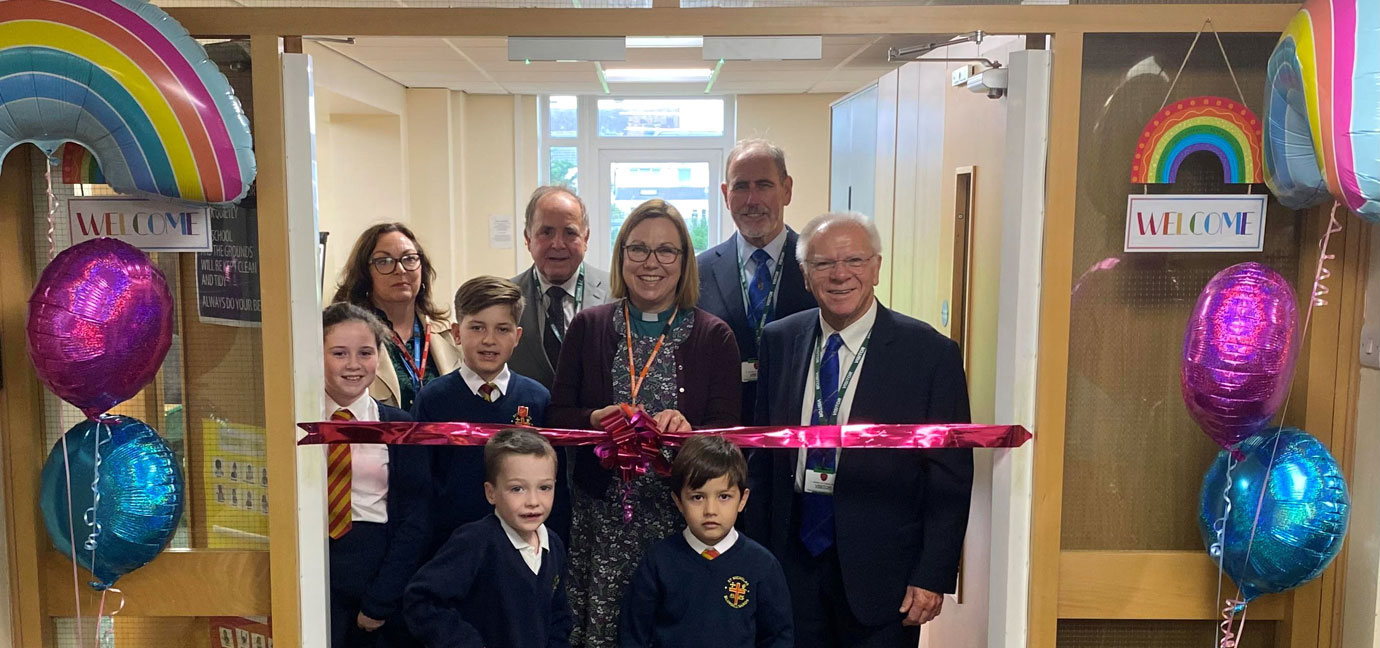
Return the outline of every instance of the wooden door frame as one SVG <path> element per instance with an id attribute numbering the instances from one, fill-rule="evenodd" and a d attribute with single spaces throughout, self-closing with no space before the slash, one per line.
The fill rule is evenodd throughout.
<path id="1" fill-rule="evenodd" d="M 728 9 L 678 9 L 658 5 L 651 9 L 516 9 L 172 8 L 167 11 L 191 33 L 206 37 L 249 37 L 253 54 L 263 310 L 264 366 L 276 368 L 264 374 L 266 428 L 269 432 L 267 465 L 276 488 L 270 494 L 270 552 L 248 552 L 249 573 L 268 575 L 253 580 L 254 586 L 273 593 L 270 608 L 256 610 L 274 616 L 276 645 L 292 648 L 300 644 L 296 522 L 293 516 L 297 465 L 293 437 L 293 381 L 287 271 L 287 237 L 281 66 L 284 38 L 305 34 L 365 36 L 529 36 L 658 34 L 673 35 L 842 35 L 912 33 L 961 33 L 979 29 L 996 34 L 1051 33 L 1053 58 L 1048 169 L 1076 169 L 1083 41 L 1086 33 L 1194 33 L 1208 17 L 1220 32 L 1280 32 L 1297 10 L 1295 5 L 1148 5 L 808 7 Z M 1040 317 L 1038 385 L 1030 572 L 1028 645 L 1053 648 L 1060 614 L 1060 529 L 1076 182 L 1075 173 L 1049 174 L 1046 202 Z M 13 541 L 8 555 L 16 593 L 32 592 L 44 582 L 39 573 L 45 542 L 36 512 L 26 508 L 36 492 L 37 473 L 33 466 L 46 450 L 25 435 L 7 435 L 5 456 L 7 515 Z M 41 418 L 32 406 L 41 397 L 26 358 L 13 352 L 4 354 L 5 397 L 0 399 L 0 418 L 8 430 L 41 430 Z M 33 282 L 32 264 L 6 253 L 0 261 L 28 274 L 0 273 L 0 343 L 8 349 L 22 349 L 22 313 L 14 310 Z M 50 646 L 49 596 L 10 596 L 17 635 Z M 1313 594 L 1307 587 L 1294 595 L 1293 633 L 1321 640 L 1298 616 L 1298 598 Z M 1318 584 L 1319 609 L 1330 609 L 1340 578 Z M 1334 419 L 1354 409 L 1354 380 L 1348 396 L 1333 403 Z M 177 576 L 169 566 L 167 573 L 149 572 L 150 589 Z M 1359 312 L 1352 286 L 1344 283 L 1339 298 Z M 1350 270 L 1361 265 L 1349 241 L 1343 265 Z M 0 244 L 24 253 L 23 237 Z"/>

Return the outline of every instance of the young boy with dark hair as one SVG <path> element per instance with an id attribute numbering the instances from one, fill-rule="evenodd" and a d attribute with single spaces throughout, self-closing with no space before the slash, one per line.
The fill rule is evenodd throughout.
<path id="1" fill-rule="evenodd" d="M 461 347 L 462 361 L 457 370 L 429 381 L 415 398 L 412 414 L 418 422 L 459 422 L 542 426 L 550 398 L 549 391 L 536 381 L 511 371 L 507 364 L 523 332 L 519 324 L 524 306 L 521 289 L 506 279 L 482 275 L 465 282 L 455 293 L 455 322 L 452 327 L 453 337 Z M 432 547 L 440 546 L 461 525 L 481 519 L 490 513 L 493 508 L 480 497 L 484 472 L 482 450 L 476 447 L 444 446 L 433 448 L 434 509 Z"/>
<path id="2" fill-rule="evenodd" d="M 665 538 L 647 551 L 624 597 L 619 626 L 619 647 L 696 648 L 707 646 L 731 648 L 791 648 L 794 642 L 790 595 L 781 566 L 767 549 L 732 528 L 747 501 L 747 465 L 741 450 L 719 435 L 698 435 L 685 441 L 673 463 L 670 481 L 672 498 L 688 524 L 684 532 Z"/>
<path id="3" fill-rule="evenodd" d="M 484 446 L 484 493 L 495 512 L 456 530 L 433 559 L 418 571 L 405 593 L 405 616 L 414 635 L 429 648 L 567 648 L 573 620 L 562 579 L 566 566 L 565 548 L 556 534 L 549 533 L 544 523 L 551 509 L 556 481 L 556 453 L 548 441 L 534 431 L 517 428 L 500 431 Z"/>

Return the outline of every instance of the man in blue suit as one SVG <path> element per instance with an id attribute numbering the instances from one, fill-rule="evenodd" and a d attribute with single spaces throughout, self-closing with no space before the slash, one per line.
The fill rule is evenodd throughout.
<path id="1" fill-rule="evenodd" d="M 797 236 L 784 222 L 784 210 L 791 200 L 793 180 L 787 173 L 785 153 L 778 147 L 763 138 L 739 141 L 727 157 L 721 192 L 738 230 L 729 239 L 697 256 L 701 292 L 698 306 L 724 320 L 732 328 L 740 350 L 742 389 L 742 424 L 750 424 L 753 418 L 757 381 L 758 340 L 766 323 L 815 306 L 814 298 L 806 289 L 795 255 Z"/>
<path id="2" fill-rule="evenodd" d="M 939 614 L 945 592 L 954 592 L 967 522 L 973 469 L 971 449 L 827 449 L 757 451 L 753 458 L 749 515 L 743 519 L 749 535 L 766 543 L 781 560 L 792 594 L 798 646 L 915 647 L 921 626 Z M 881 307 L 874 295 L 881 263 L 879 234 L 865 215 L 828 213 L 811 221 L 802 232 L 799 252 L 808 287 L 821 306 L 768 324 L 761 342 L 756 423 L 769 425 L 970 422 L 970 413 L 962 357 L 957 345 L 925 323 Z"/>

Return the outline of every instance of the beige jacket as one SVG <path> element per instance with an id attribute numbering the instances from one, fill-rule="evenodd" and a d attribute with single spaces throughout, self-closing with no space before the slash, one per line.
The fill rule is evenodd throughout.
<path id="1" fill-rule="evenodd" d="M 444 375 L 456 369 L 461 361 L 461 353 L 458 345 L 453 338 L 448 322 L 427 319 L 424 324 L 430 333 L 429 349 L 430 361 L 435 363 L 438 375 Z M 372 397 L 381 403 L 399 408 L 400 390 L 399 379 L 390 358 L 381 357 L 375 380 L 369 390 Z"/>

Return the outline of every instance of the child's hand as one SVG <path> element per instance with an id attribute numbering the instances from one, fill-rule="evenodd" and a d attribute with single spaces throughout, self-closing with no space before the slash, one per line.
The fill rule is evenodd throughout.
<path id="1" fill-rule="evenodd" d="M 359 628 L 367 632 L 372 632 L 384 625 L 385 621 L 371 618 L 361 612 L 357 618 L 357 624 Z"/>

